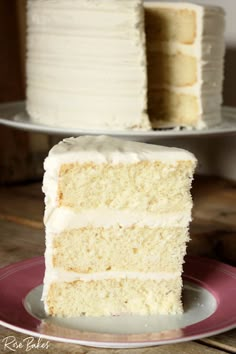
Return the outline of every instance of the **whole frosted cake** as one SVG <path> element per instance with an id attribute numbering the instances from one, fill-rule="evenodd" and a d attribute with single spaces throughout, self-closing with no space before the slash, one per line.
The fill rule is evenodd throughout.
<path id="1" fill-rule="evenodd" d="M 182 267 L 189 234 L 188 228 L 191 217 L 192 202 L 190 191 L 196 160 L 192 154 L 184 150 L 126 141 L 104 136 L 86 136 L 66 139 L 52 148 L 45 162 L 45 174 L 43 184 L 45 199 L 46 250 L 45 255 L 46 266 L 43 296 L 46 312 L 53 316 L 90 316 L 113 315 L 125 313 L 148 314 L 175 314 L 184 312 L 181 300 L 182 282 Z"/>
<path id="2" fill-rule="evenodd" d="M 224 57 L 224 33 L 225 21 L 223 8 L 213 6 L 201 6 L 188 3 L 155 2 L 147 1 L 145 5 L 147 45 L 148 67 L 148 88 L 149 114 L 153 127 L 170 126 L 185 126 L 198 128 L 215 125 L 221 121 L 221 115 L 222 92 Z"/>
<path id="3" fill-rule="evenodd" d="M 144 2 L 144 7 L 142 0 L 28 0 L 27 16 L 28 20 L 27 43 L 27 91 L 26 108 L 33 122 L 58 127 L 104 130 L 130 130 L 135 129 L 148 130 L 152 128 L 184 126 L 198 129 L 219 123 L 221 116 L 222 89 L 224 54 L 224 13 L 221 8 L 213 6 L 201 6 L 188 3 L 155 2 L 151 1 Z"/>

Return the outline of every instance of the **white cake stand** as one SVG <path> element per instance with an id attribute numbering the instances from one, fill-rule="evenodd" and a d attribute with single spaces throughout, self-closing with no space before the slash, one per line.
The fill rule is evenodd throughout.
<path id="1" fill-rule="evenodd" d="M 185 148 L 193 152 L 199 160 L 198 173 L 203 174 L 215 175 L 236 180 L 236 108 L 228 107 L 222 107 L 222 123 L 213 127 L 200 130 L 182 129 L 183 130 L 172 129 L 149 131 L 122 131 L 100 130 L 86 130 L 73 128 L 62 128 L 54 127 L 32 123 L 25 109 L 25 103 L 22 101 L 3 104 L 0 104 L 0 124 L 17 129 L 31 132 L 49 134 L 52 136 L 52 143 L 56 143 L 63 138 L 71 136 L 92 135 L 108 135 L 126 139 L 163 145 Z"/>
<path id="2" fill-rule="evenodd" d="M 152 131 L 137 131 L 133 130 L 127 131 L 99 130 L 95 130 L 74 128 L 63 128 L 33 123 L 30 118 L 25 109 L 25 103 L 22 101 L 18 102 L 6 103 L 0 105 L 0 124 L 14 128 L 32 132 L 46 133 L 52 135 L 62 136 L 64 137 L 69 136 L 92 135 L 108 135 L 140 141 L 148 141 L 156 138 L 179 137 L 179 136 L 184 137 L 209 136 L 236 134 L 236 108 L 226 107 L 222 107 L 222 121 L 219 125 L 209 128 L 200 130 L 186 129 L 163 129 Z"/>

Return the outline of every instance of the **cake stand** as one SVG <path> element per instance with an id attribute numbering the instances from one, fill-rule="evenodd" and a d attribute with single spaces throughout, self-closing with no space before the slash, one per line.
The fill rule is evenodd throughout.
<path id="1" fill-rule="evenodd" d="M 236 108 L 222 106 L 222 121 L 220 124 L 210 128 L 200 130 L 188 129 L 162 129 L 150 131 L 128 130 L 124 131 L 110 130 L 96 130 L 73 128 L 63 128 L 33 123 L 30 118 L 25 109 L 25 102 L 21 101 L 16 102 L 0 104 L 0 124 L 25 131 L 43 133 L 65 137 L 85 135 L 109 135 L 121 138 L 126 138 L 132 140 L 148 142 L 161 138 L 192 137 L 196 137 L 224 135 L 229 135 L 236 134 Z"/>
<path id="2" fill-rule="evenodd" d="M 215 175 L 229 179 L 236 180 L 236 161 L 235 157 L 236 147 L 236 142 L 235 138 L 236 132 L 236 108 L 222 106 L 222 121 L 220 124 L 210 128 L 200 130 L 186 129 L 165 129 L 153 131 L 137 131 L 133 130 L 127 131 L 97 130 L 90 130 L 54 127 L 32 123 L 25 109 L 25 101 L 0 104 L 0 124 L 10 127 L 34 133 L 40 133 L 49 134 L 51 145 L 55 144 L 60 140 L 66 137 L 86 135 L 107 135 L 132 140 L 169 146 L 184 148 L 193 152 L 196 156 L 199 162 L 198 166 L 197 173 L 207 175 Z"/>

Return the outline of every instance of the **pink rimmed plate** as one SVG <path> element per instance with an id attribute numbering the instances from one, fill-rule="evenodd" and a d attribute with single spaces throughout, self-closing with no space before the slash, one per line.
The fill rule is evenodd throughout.
<path id="1" fill-rule="evenodd" d="M 236 268 L 205 258 L 187 257 L 184 272 L 184 288 L 183 295 L 185 310 L 184 315 L 170 316 L 147 316 L 127 315 L 95 318 L 87 317 L 68 319 L 51 318 L 46 316 L 41 299 L 44 270 L 44 257 L 39 257 L 10 265 L 0 270 L 0 325 L 25 334 L 47 339 L 90 346 L 113 348 L 129 348 L 151 346 L 162 344 L 182 342 L 201 338 L 217 334 L 231 329 L 236 326 Z"/>

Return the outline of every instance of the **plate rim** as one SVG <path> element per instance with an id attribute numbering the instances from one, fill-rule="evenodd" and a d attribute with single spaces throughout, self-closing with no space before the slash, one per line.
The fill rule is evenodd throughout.
<path id="1" fill-rule="evenodd" d="M 207 136 L 228 135 L 232 135 L 236 134 L 236 107 L 222 105 L 222 114 L 228 115 L 228 118 L 235 120 L 235 127 L 223 127 L 219 125 L 205 129 L 200 130 L 190 129 L 179 130 L 171 129 L 154 131 L 154 130 L 149 131 L 135 130 L 109 130 L 103 129 L 99 130 L 95 129 L 86 129 L 72 128 L 54 127 L 28 121 L 14 120 L 15 115 L 25 113 L 25 101 L 15 101 L 11 102 L 0 103 L 0 125 L 2 125 L 21 130 L 38 133 L 44 133 L 52 135 L 63 136 L 67 137 L 69 136 L 92 135 L 106 135 L 115 136 L 121 138 L 127 138 L 139 140 L 140 139 L 149 139 L 172 138 L 203 137 Z M 14 116 L 2 118 L 1 116 L 5 110 L 10 108 L 15 109 Z"/>
<path id="2" fill-rule="evenodd" d="M 1 319 L 1 312 L 0 315 L 0 325 L 15 331 L 32 336 L 60 342 L 105 348 L 134 348 L 143 347 L 166 344 L 170 344 L 189 341 L 211 336 L 236 328 L 236 312 L 230 324 L 228 319 L 227 321 L 227 325 L 220 324 L 221 328 L 215 329 L 208 331 L 201 331 L 195 334 L 188 334 L 183 336 L 160 340 L 155 339 L 146 341 L 144 340 L 138 341 L 137 338 L 133 341 L 125 342 L 124 340 L 118 341 L 103 340 L 95 341 L 80 339 L 79 334 L 82 331 L 75 330 L 78 334 L 78 338 L 70 338 L 53 335 L 49 335 L 28 329 L 14 325 Z M 32 271 L 33 266 L 43 267 L 44 270 L 44 256 L 38 256 L 10 264 L 4 267 L 0 268 L 0 282 L 4 279 L 9 277 L 13 274 L 18 271 L 22 272 L 25 269 L 29 269 Z M 216 267 L 217 270 L 229 275 L 236 281 L 236 268 L 215 260 L 209 258 L 194 256 L 186 256 L 186 264 L 190 264 L 190 267 L 193 262 L 199 264 L 199 262 L 209 266 Z M 183 276 L 189 281 L 194 282 L 201 286 L 201 279 L 196 281 L 196 277 L 191 278 L 191 273 L 189 276 L 188 272 Z M 212 315 L 205 319 L 192 325 L 183 328 L 188 328 L 195 327 L 199 324 L 212 318 L 219 307 L 216 310 Z M 25 297 L 21 299 L 21 305 L 26 313 L 35 321 L 40 325 L 41 321 L 36 319 L 27 312 L 23 304 Z M 113 335 L 111 333 L 110 337 L 114 336 L 122 338 L 123 335 L 117 334 Z M 39 284 L 37 286 L 43 282 L 38 278 Z M 208 290 L 207 287 L 202 285 L 202 286 Z M 105 334 L 101 333 L 100 336 Z"/>

